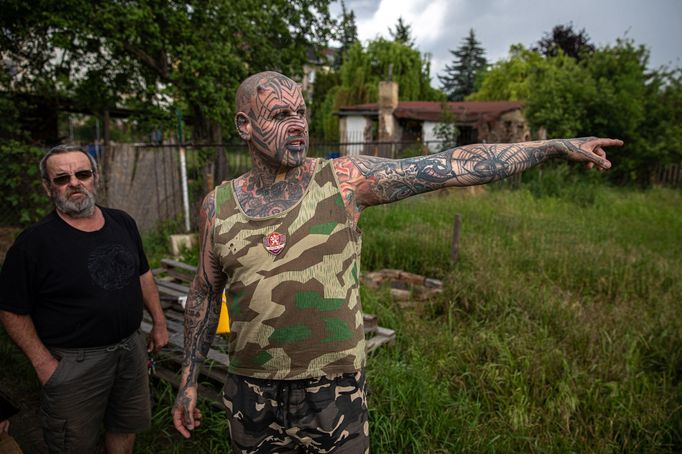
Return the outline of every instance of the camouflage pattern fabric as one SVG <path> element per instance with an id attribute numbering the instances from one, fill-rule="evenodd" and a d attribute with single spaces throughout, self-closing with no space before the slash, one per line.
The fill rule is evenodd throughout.
<path id="1" fill-rule="evenodd" d="M 343 374 L 339 376 L 300 380 L 264 380 L 229 374 L 223 392 L 223 399 L 228 415 L 232 448 L 235 453 L 294 453 L 298 452 L 321 453 L 346 453 L 359 454 L 369 452 L 369 441 L 364 371 L 359 371 L 353 374 Z"/>
<path id="2" fill-rule="evenodd" d="M 250 377 L 291 380 L 354 372 L 365 366 L 365 346 L 362 314 L 359 293 L 360 235 L 346 212 L 331 161 L 317 160 L 315 173 L 303 197 L 295 206 L 276 215 L 263 218 L 249 218 L 237 202 L 231 182 L 222 183 L 215 191 L 216 214 L 213 253 L 220 258 L 223 270 L 228 277 L 227 302 L 230 320 L 229 351 L 231 373 Z M 274 232 L 286 236 L 284 248 L 277 254 L 267 251 L 263 240 Z"/>

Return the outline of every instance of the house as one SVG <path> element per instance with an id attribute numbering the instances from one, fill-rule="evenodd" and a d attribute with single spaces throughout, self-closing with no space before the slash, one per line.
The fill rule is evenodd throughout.
<path id="1" fill-rule="evenodd" d="M 311 48 L 307 49 L 306 54 L 307 61 L 303 66 L 303 75 L 301 81 L 301 89 L 305 98 L 308 103 L 312 102 L 312 98 L 316 77 L 319 72 L 326 73 L 332 70 L 333 65 L 339 49 L 328 47 L 322 49 L 318 54 Z"/>
<path id="2" fill-rule="evenodd" d="M 531 134 L 528 124 L 522 112 L 523 103 L 514 101 L 468 101 L 458 102 L 398 101 L 398 85 L 394 82 L 381 82 L 379 89 L 379 102 L 341 107 L 338 113 L 340 141 L 345 144 L 340 152 L 351 155 L 362 154 L 375 154 L 383 156 L 395 157 L 395 153 L 418 142 L 426 145 L 431 152 L 439 151 L 443 140 L 435 135 L 435 127 L 443 121 L 443 109 L 448 108 L 458 130 L 457 145 L 486 142 L 491 143 L 508 143 L 530 140 Z"/>

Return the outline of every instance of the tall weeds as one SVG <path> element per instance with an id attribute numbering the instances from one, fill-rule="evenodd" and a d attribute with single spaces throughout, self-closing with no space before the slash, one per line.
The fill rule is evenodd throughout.
<path id="1" fill-rule="evenodd" d="M 472 196 L 466 191 L 451 190 L 368 210 L 363 216 L 364 269 L 399 268 L 445 279 L 446 291 L 417 314 L 398 309 L 386 291 L 365 291 L 364 310 L 379 313 L 380 322 L 397 330 L 399 339 L 394 349 L 382 349 L 369 359 L 369 371 L 372 443 L 374 452 L 675 452 L 682 448 L 682 293 L 682 193 L 661 189 L 639 192 L 591 185 L 578 190 L 593 192 L 590 203 L 570 198 L 570 187 L 558 195 L 534 195 L 530 190 L 481 192 Z M 449 258 L 454 213 L 463 217 L 459 261 L 453 264 Z"/>

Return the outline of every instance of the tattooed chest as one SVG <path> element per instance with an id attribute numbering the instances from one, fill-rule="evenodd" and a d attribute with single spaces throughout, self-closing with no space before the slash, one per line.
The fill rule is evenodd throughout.
<path id="1" fill-rule="evenodd" d="M 251 217 L 265 217 L 278 214 L 292 207 L 302 198 L 305 191 L 305 186 L 304 182 L 278 182 L 269 187 L 262 188 L 243 191 L 237 190 L 237 198 L 242 208 L 247 215 Z"/>

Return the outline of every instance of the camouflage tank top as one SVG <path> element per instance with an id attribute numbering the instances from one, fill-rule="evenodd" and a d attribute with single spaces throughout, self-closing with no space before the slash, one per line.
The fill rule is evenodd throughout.
<path id="1" fill-rule="evenodd" d="M 220 258 L 223 270 L 228 277 L 227 302 L 230 321 L 229 348 L 230 372 L 251 377 L 274 379 L 302 379 L 357 371 L 365 365 L 365 347 L 363 321 L 359 294 L 360 234 L 347 214 L 331 161 L 318 160 L 314 174 L 303 197 L 297 204 L 281 213 L 266 218 L 253 218 L 246 215 L 237 201 L 232 182 L 225 182 L 215 189 L 216 212 L 213 251 Z"/>

